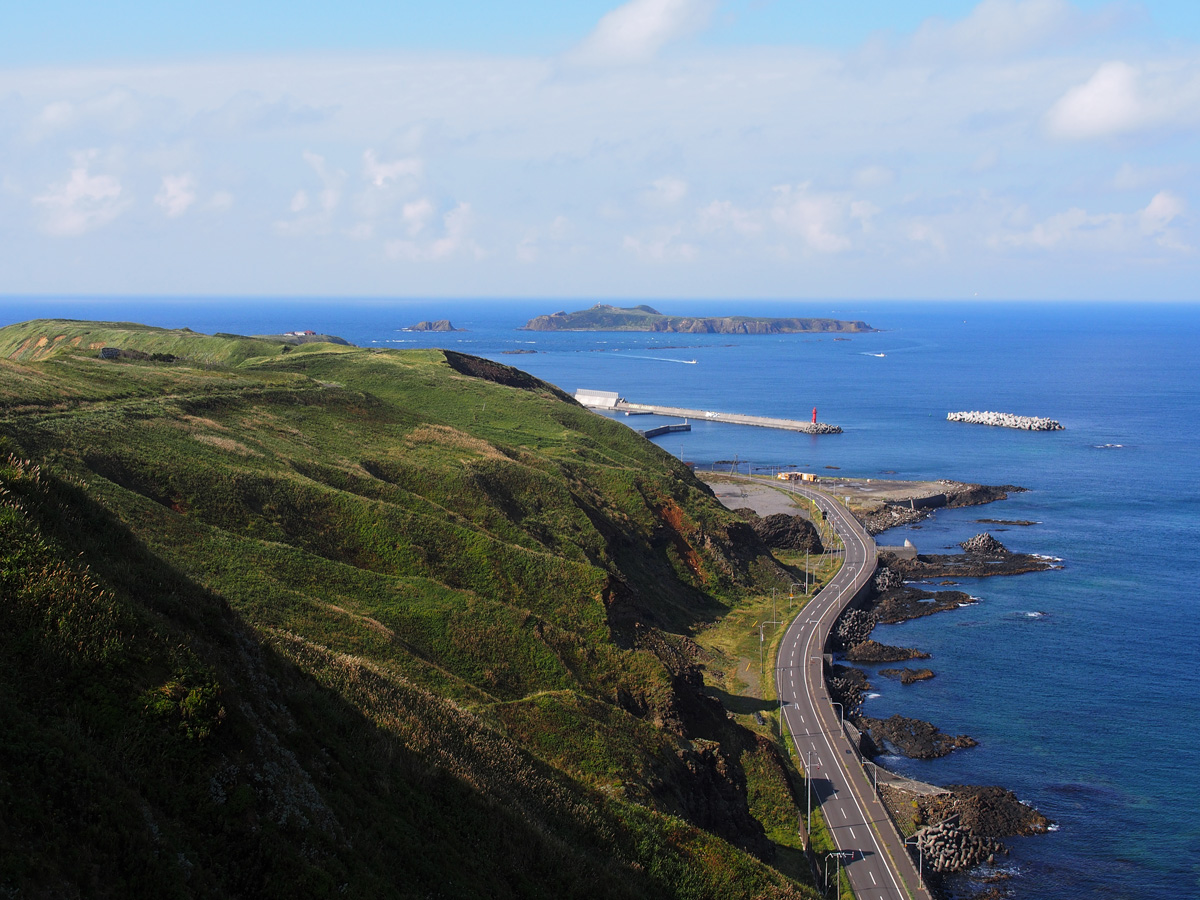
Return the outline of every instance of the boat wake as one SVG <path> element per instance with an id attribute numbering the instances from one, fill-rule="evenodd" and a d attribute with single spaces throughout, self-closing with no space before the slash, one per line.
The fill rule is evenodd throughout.
<path id="1" fill-rule="evenodd" d="M 696 359 L 686 360 L 671 358 L 656 357 L 627 354 L 621 354 L 625 358 L 640 359 L 644 360 L 659 361 L 687 364 L 698 364 Z"/>

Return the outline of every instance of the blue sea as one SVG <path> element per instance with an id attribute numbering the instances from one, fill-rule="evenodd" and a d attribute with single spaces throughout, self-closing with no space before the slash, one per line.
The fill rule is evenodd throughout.
<path id="1" fill-rule="evenodd" d="M 936 678 L 909 687 L 876 675 L 864 712 L 881 718 L 899 712 L 978 739 L 979 747 L 927 762 L 888 758 L 891 767 L 932 783 L 1002 784 L 1057 823 L 1048 835 L 1010 840 L 1005 888 L 1013 898 L 1200 897 L 1200 563 L 1200 305 L 803 302 L 655 302 L 667 314 L 817 316 L 864 320 L 881 330 L 873 334 L 760 336 L 536 333 L 517 330 L 531 316 L 590 305 L 577 301 L 204 300 L 28 299 L 0 298 L 0 324 L 47 316 L 132 321 L 211 332 L 268 333 L 310 328 L 362 345 L 402 348 L 442 346 L 516 365 L 571 392 L 581 388 L 617 391 L 631 401 L 805 419 L 816 406 L 820 420 L 842 426 L 843 435 L 815 436 L 704 422 L 658 440 L 666 450 L 704 467 L 730 458 L 763 470 L 786 465 L 855 477 L 941 478 L 1029 488 L 989 507 L 939 511 L 929 521 L 882 535 L 883 544 L 911 540 L 923 552 L 952 552 L 958 542 L 986 529 L 1013 550 L 1061 558 L 1062 569 L 1014 577 L 972 580 L 956 586 L 981 599 L 976 605 L 876 630 L 877 640 L 927 650 Z M 1055 418 L 1066 430 L 1042 434 L 948 422 L 946 412 L 979 409 Z M 419 320 L 446 318 L 465 332 L 421 335 L 401 330 Z M 982 518 L 1033 521 L 1027 526 L 979 523 Z M 639 417 L 623 420 L 642 429 L 661 420 Z M 973 887 L 967 877 L 954 885 L 962 896 Z"/>

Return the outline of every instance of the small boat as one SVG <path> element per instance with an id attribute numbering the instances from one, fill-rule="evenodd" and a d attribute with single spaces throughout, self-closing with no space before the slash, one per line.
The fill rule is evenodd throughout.
<path id="1" fill-rule="evenodd" d="M 884 358 L 886 354 L 881 352 L 880 353 L 870 354 L 873 356 L 879 358 Z"/>

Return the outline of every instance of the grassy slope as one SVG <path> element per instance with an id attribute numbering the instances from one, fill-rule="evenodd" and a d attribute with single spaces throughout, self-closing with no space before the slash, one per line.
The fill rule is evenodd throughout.
<path id="1" fill-rule="evenodd" d="M 49 895 L 71 886 L 86 893 L 258 893 L 325 894 L 343 884 L 351 894 L 744 896 L 793 890 L 781 876 L 721 839 L 660 811 L 697 815 L 673 799 L 712 752 L 740 759 L 736 732 L 713 733 L 715 752 L 688 729 L 709 727 L 680 694 L 680 672 L 638 642 L 646 624 L 681 631 L 719 614 L 770 560 L 734 552 L 733 522 L 677 462 L 623 428 L 565 401 L 554 389 L 495 365 L 480 378 L 455 370 L 440 351 L 399 354 L 311 345 L 285 352 L 276 344 L 123 326 L 43 321 L 0 330 L 0 431 L 16 451 L 48 461 L 52 474 L 14 458 L 3 472 L 5 651 L 22 664 L 6 669 L 1 698 L 0 803 L 20 814 L 0 816 L 0 884 Z M 172 364 L 97 360 L 92 343 L 185 357 Z"/>

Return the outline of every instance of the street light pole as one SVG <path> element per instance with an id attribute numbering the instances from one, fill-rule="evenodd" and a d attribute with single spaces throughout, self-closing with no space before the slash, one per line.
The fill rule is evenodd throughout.
<path id="1" fill-rule="evenodd" d="M 923 881 L 923 851 L 917 838 L 915 835 L 904 840 L 905 846 L 909 845 L 910 843 L 917 849 L 919 858 L 919 878 Z"/>
<path id="2" fill-rule="evenodd" d="M 874 778 L 874 789 L 876 794 L 878 794 L 878 766 L 872 760 L 862 759 L 863 765 L 871 765 L 872 767 Z"/>
<path id="3" fill-rule="evenodd" d="M 834 701 L 830 701 L 832 705 L 838 707 L 839 713 L 839 725 L 844 733 L 844 709 L 841 703 Z"/>
<path id="4" fill-rule="evenodd" d="M 805 768 L 807 804 L 806 830 L 811 833 L 812 784 L 811 783 L 812 778 L 811 759 L 811 750 L 806 752 L 806 761 Z"/>
<path id="5" fill-rule="evenodd" d="M 784 670 L 781 668 L 777 668 L 778 683 L 777 687 L 777 691 L 779 702 L 779 735 L 782 743 L 784 739 L 784 726 L 785 722 L 784 703 L 782 685 L 782 676 L 780 673 Z"/>
<path id="6" fill-rule="evenodd" d="M 765 643 L 764 626 L 768 624 L 778 625 L 783 623 L 773 619 L 771 620 L 758 623 L 760 634 L 760 700 L 762 697 L 762 681 L 765 674 L 764 645 Z"/>
<path id="7" fill-rule="evenodd" d="M 835 863 L 835 878 L 833 882 L 835 898 L 840 897 L 840 864 L 842 857 L 842 851 L 834 851 L 826 855 L 825 862 L 825 874 L 826 886 L 828 887 L 829 883 L 827 865 L 831 857 Z"/>

